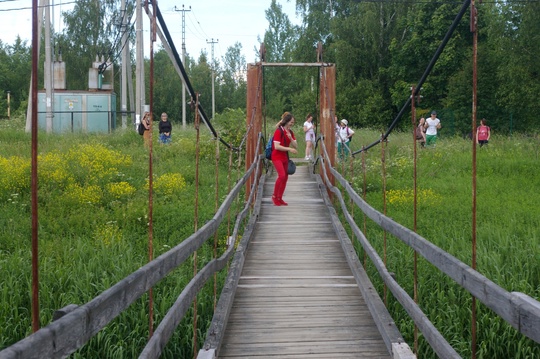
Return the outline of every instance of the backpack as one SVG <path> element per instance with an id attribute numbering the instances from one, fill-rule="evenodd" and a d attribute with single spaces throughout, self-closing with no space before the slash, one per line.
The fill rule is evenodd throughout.
<path id="1" fill-rule="evenodd" d="M 265 148 L 265 155 L 266 159 L 271 160 L 271 156 L 273 148 L 273 141 L 274 137 L 272 136 L 268 141 Z M 283 138 L 284 132 L 282 128 L 280 126 L 280 129 L 282 133 L 282 140 Z"/>
<path id="2" fill-rule="evenodd" d="M 143 135 L 145 131 L 145 128 L 142 122 L 140 122 L 137 129 L 139 134 L 139 135 Z"/>
<path id="3" fill-rule="evenodd" d="M 422 128 L 418 127 L 417 127 L 415 132 L 415 136 L 417 140 L 419 140 L 423 139 L 423 133 Z"/>
<path id="4" fill-rule="evenodd" d="M 351 134 L 350 133 L 348 125 L 346 128 L 347 130 L 347 135 Z M 349 142 L 352 141 L 354 134 L 349 137 Z"/>

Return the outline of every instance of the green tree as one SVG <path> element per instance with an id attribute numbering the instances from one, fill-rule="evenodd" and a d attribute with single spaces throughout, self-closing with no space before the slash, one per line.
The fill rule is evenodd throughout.
<path id="1" fill-rule="evenodd" d="M 297 34 L 287 15 L 283 13 L 282 8 L 275 0 L 272 0 L 270 8 L 265 11 L 269 26 L 264 35 L 264 43 L 266 51 L 265 56 L 265 62 L 292 62 L 292 55 Z M 263 93 L 265 104 L 266 116 L 272 119 L 279 119 L 281 115 L 284 111 L 292 111 L 293 106 L 292 97 L 297 88 L 291 74 L 291 69 L 280 67 L 270 67 L 264 69 L 263 80 L 264 78 L 264 85 Z"/>
<path id="2" fill-rule="evenodd" d="M 194 63 L 190 69 L 189 74 L 194 91 L 199 93 L 199 101 L 208 117 L 212 117 L 212 70 L 208 60 L 206 52 L 201 52 L 197 63 Z"/>
<path id="3" fill-rule="evenodd" d="M 227 49 L 225 55 L 222 59 L 223 63 L 223 70 L 220 75 L 219 84 L 219 91 L 216 97 L 216 102 L 219 103 L 218 112 L 220 112 L 227 108 L 234 109 L 241 109 L 246 107 L 246 90 L 247 86 L 246 81 L 246 73 L 247 65 L 245 57 L 241 54 L 242 50 L 242 45 L 238 42 Z"/>
<path id="4" fill-rule="evenodd" d="M 72 10 L 63 13 L 65 26 L 63 33 L 55 37 L 57 49 L 62 51 L 63 59 L 66 63 L 67 89 L 79 90 L 88 88 L 88 70 L 98 55 L 101 60 L 101 55 L 114 61 L 118 58 L 123 47 L 122 40 L 122 29 L 119 25 L 123 16 L 130 20 L 133 9 L 133 1 L 127 1 L 129 7 L 127 13 L 122 15 L 119 8 L 120 2 L 113 0 L 78 0 Z"/>
<path id="5" fill-rule="evenodd" d="M 182 103 L 181 105 L 182 82 L 171 61 L 166 51 L 161 47 L 154 55 L 154 69 L 159 69 L 154 72 L 154 115 L 157 120 L 162 112 L 167 112 L 170 121 L 175 122 L 181 121 L 182 117 Z"/>
<path id="6" fill-rule="evenodd" d="M 17 37 L 13 45 L 5 45 L 0 40 L 0 87 L 2 91 L 0 102 L 0 111 L 2 117 L 7 115 L 7 91 L 10 91 L 10 106 L 12 116 L 23 114 L 26 108 L 30 81 L 31 65 L 31 50 L 26 42 Z"/>
<path id="7" fill-rule="evenodd" d="M 491 29 L 490 44 L 494 47 L 500 62 L 496 75 L 498 80 L 497 103 L 506 110 L 498 114 L 499 118 L 503 116 L 507 118 L 499 120 L 508 124 L 505 130 L 529 131 L 538 130 L 537 115 L 540 111 L 540 104 L 538 100 L 538 94 L 540 94 L 540 64 L 537 59 L 540 46 L 540 4 L 536 2 L 525 2 L 521 3 L 508 2 L 496 8 L 501 14 L 497 17 L 498 22 L 492 24 Z"/>

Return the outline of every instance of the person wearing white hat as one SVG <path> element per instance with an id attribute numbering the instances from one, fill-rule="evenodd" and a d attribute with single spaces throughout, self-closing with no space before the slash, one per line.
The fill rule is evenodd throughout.
<path id="1" fill-rule="evenodd" d="M 350 154 L 350 149 L 349 147 L 351 139 L 354 134 L 354 131 L 348 127 L 348 122 L 345 118 L 340 121 L 339 137 L 338 140 L 338 150 L 339 158 L 342 159 L 346 158 Z"/>

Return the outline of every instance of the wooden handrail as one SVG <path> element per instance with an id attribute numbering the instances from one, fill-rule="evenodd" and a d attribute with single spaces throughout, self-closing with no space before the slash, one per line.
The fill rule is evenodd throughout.
<path id="1" fill-rule="evenodd" d="M 210 237 L 217 231 L 234 200 L 241 192 L 243 186 L 255 170 L 259 170 L 259 161 L 255 161 L 252 165 L 227 196 L 212 219 L 181 243 L 131 274 L 117 283 L 89 302 L 71 311 L 55 321 L 0 352 L 0 358 L 4 359 L 63 358 L 74 352 L 81 347 L 136 300 L 181 264 Z M 192 280 L 194 283 L 184 289 L 181 296 L 187 298 L 192 295 L 192 288 L 198 288 L 198 282 L 203 280 L 207 276 L 213 274 L 212 270 L 217 268 L 223 263 L 211 262 L 211 268 Z"/>
<path id="2" fill-rule="evenodd" d="M 354 203 L 372 220 L 383 229 L 392 234 L 416 251 L 429 262 L 456 282 L 517 330 L 534 341 L 540 344 L 540 302 L 523 293 L 507 291 L 467 265 L 411 230 L 394 221 L 372 207 L 359 196 L 348 182 L 333 168 L 329 168 L 333 175 L 343 187 Z M 332 186 L 331 191 L 340 196 L 341 206 L 344 213 L 356 236 L 370 257 L 374 262 L 382 278 L 389 287 L 398 283 L 391 278 L 383 267 L 378 256 L 357 226 L 348 212 L 339 190 Z M 420 326 L 426 319 L 423 313 L 419 316 L 411 317 Z M 407 311 L 413 310 L 400 301 L 402 296 L 399 291 L 394 294 Z M 330 182 L 326 180 L 327 188 Z M 326 153 L 323 142 L 323 151 Z M 327 157 L 323 160 L 328 161 Z"/>

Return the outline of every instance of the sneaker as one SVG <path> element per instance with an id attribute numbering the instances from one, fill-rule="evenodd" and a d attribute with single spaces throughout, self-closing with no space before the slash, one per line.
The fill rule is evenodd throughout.
<path id="1" fill-rule="evenodd" d="M 307 156 L 306 155 L 305 160 L 310 160 L 310 158 L 311 157 Z"/>
<path id="2" fill-rule="evenodd" d="M 282 205 L 281 201 L 277 199 L 273 194 L 272 196 L 272 201 L 275 206 L 280 206 Z"/>
<path id="3" fill-rule="evenodd" d="M 282 200 L 284 199 L 279 199 L 280 205 L 287 206 L 288 206 L 288 203 L 284 201 Z"/>

